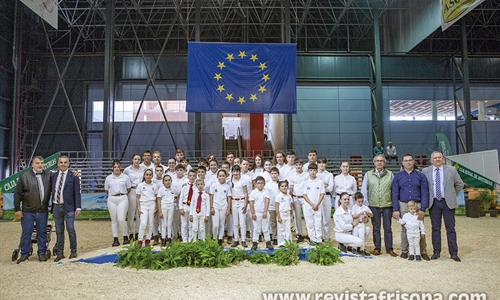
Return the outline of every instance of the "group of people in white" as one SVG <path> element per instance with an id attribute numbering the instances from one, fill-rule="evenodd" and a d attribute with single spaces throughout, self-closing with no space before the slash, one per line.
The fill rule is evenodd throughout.
<path id="1" fill-rule="evenodd" d="M 105 179 L 105 190 L 108 195 L 108 207 L 112 221 L 113 246 L 119 246 L 119 228 L 122 232 L 123 244 L 128 244 L 133 239 L 137 240 L 139 246 L 161 243 L 162 247 L 178 237 L 185 242 L 205 239 L 207 232 L 222 245 L 225 234 L 232 247 L 242 246 L 247 249 L 247 237 L 252 242 L 251 249 L 255 251 L 263 238 L 267 249 L 272 250 L 275 246 L 284 247 L 286 241 L 292 241 L 292 228 L 295 228 L 297 242 L 303 242 L 306 232 L 302 225 L 302 214 L 305 220 L 307 235 L 311 245 L 321 244 L 331 238 L 331 208 L 335 207 L 334 220 L 334 235 L 342 251 L 346 252 L 348 247 L 355 255 L 370 256 L 363 245 L 371 229 L 366 225 L 373 216 L 373 212 L 367 205 L 364 193 L 358 192 L 357 180 L 349 174 L 350 168 L 348 161 L 341 162 L 339 175 L 335 176 L 326 170 L 327 160 L 323 157 L 317 157 L 316 150 L 309 150 L 307 163 L 298 158 L 293 151 L 278 151 L 272 160 L 266 160 L 258 154 L 253 159 L 237 158 L 230 152 L 220 166 L 216 157 L 212 155 L 198 161 L 198 168 L 193 170 L 183 151 L 179 149 L 174 157 L 168 159 L 166 166 L 161 163 L 162 158 L 159 150 L 152 153 L 146 149 L 142 156 L 134 153 L 131 164 L 122 171 L 120 161 L 113 161 L 113 173 Z M 410 246 L 418 245 L 414 254 L 415 247 L 410 247 L 411 258 L 419 254 L 418 240 L 414 237 L 424 233 L 422 222 L 415 217 L 416 205 L 409 203 L 409 212 L 398 221 L 406 226 Z"/>

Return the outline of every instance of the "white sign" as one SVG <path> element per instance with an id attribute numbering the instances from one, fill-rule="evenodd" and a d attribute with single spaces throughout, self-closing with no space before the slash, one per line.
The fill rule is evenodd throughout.
<path id="1" fill-rule="evenodd" d="M 58 4 L 57 0 L 21 0 L 25 5 L 38 15 L 50 25 L 56 29 L 58 29 Z"/>

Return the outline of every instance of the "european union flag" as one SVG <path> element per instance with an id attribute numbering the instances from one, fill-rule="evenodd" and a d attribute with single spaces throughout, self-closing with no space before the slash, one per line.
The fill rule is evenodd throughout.
<path id="1" fill-rule="evenodd" d="M 190 42 L 188 46 L 188 71 L 186 108 L 188 112 L 224 112 L 247 113 L 278 113 L 295 114 L 297 105 L 296 96 L 296 44 L 257 44 L 235 43 L 212 43 Z"/>

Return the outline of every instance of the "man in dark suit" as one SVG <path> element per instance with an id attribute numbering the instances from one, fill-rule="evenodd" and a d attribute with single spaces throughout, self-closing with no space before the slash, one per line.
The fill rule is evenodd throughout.
<path id="1" fill-rule="evenodd" d="M 80 216 L 81 210 L 81 201 L 80 182 L 78 177 L 68 170 L 69 166 L 69 160 L 67 156 L 61 155 L 58 160 L 58 165 L 59 171 L 51 174 L 52 192 L 52 208 L 53 216 L 55 221 L 57 238 L 57 255 L 54 261 L 57 262 L 64 258 L 64 243 L 65 239 L 64 234 L 65 225 L 68 233 L 70 244 L 70 248 L 71 252 L 69 258 L 77 258 L 77 239 L 74 224 L 74 218 Z"/>
<path id="2" fill-rule="evenodd" d="M 48 210 L 51 193 L 50 176 L 50 172 L 44 169 L 44 159 L 40 156 L 35 156 L 31 162 L 32 170 L 24 173 L 19 177 L 14 194 L 14 205 L 15 215 L 21 219 L 22 233 L 20 242 L 21 256 L 17 261 L 18 264 L 28 259 L 31 245 L 31 239 L 34 228 L 36 222 L 37 234 L 37 241 L 38 249 L 37 253 L 40 261 L 47 261 L 47 247 L 46 249 L 47 233 Z"/>
<path id="3" fill-rule="evenodd" d="M 459 262 L 457 240 L 456 242 L 455 219 L 455 209 L 458 205 L 456 197 L 463 188 L 464 184 L 455 168 L 451 166 L 443 165 L 444 159 L 442 153 L 438 151 L 434 151 L 431 155 L 431 160 L 432 166 L 423 169 L 423 173 L 426 177 L 429 183 L 429 210 L 432 228 L 432 234 L 433 254 L 431 259 L 439 259 L 441 250 L 441 224 L 443 218 L 447 234 L 448 248 L 452 259 Z"/>

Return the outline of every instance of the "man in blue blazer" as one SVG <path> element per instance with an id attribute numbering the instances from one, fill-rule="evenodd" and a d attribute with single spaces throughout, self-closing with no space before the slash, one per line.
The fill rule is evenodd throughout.
<path id="1" fill-rule="evenodd" d="M 464 184 L 455 168 L 444 164 L 444 159 L 442 153 L 438 151 L 434 151 L 431 155 L 431 160 L 432 166 L 423 169 L 422 172 L 426 177 L 428 181 L 429 193 L 429 211 L 432 229 L 432 234 L 433 254 L 431 259 L 439 259 L 441 250 L 441 226 L 443 218 L 446 229 L 449 253 L 454 261 L 460 262 L 458 255 L 458 250 L 455 227 L 455 210 L 458 206 L 456 197 L 462 189 Z"/>
<path id="2" fill-rule="evenodd" d="M 70 254 L 69 258 L 77 258 L 77 242 L 76 233 L 74 225 L 74 218 L 80 216 L 81 210 L 81 200 L 80 181 L 78 177 L 68 170 L 69 166 L 69 158 L 63 155 L 59 157 L 58 164 L 59 171 L 51 174 L 52 194 L 52 211 L 56 226 L 57 242 L 57 255 L 54 261 L 57 262 L 64 258 L 64 241 L 65 239 L 64 234 L 65 224 L 69 237 L 71 254 Z"/>

